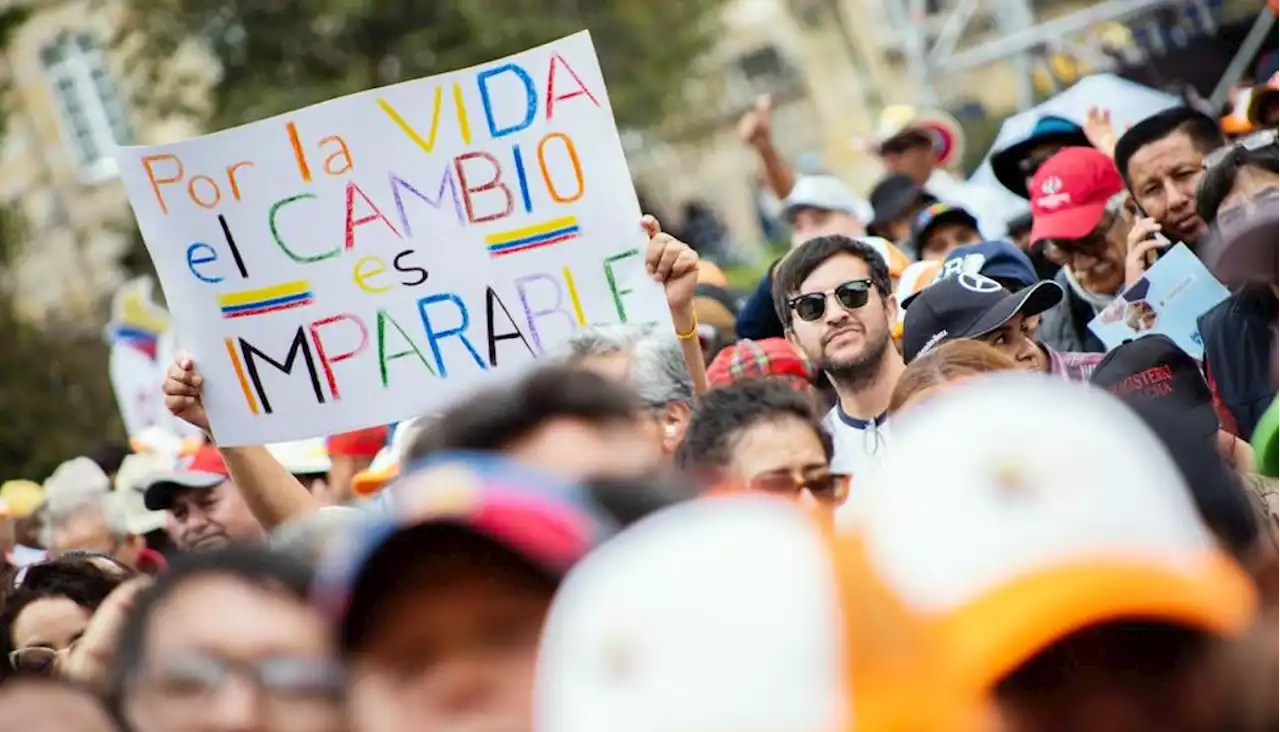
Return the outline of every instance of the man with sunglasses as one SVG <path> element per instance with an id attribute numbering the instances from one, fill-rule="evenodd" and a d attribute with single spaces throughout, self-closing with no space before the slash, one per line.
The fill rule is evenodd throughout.
<path id="1" fill-rule="evenodd" d="M 1062 267 L 1055 279 L 1066 293 L 1061 302 L 1043 315 L 1039 333 L 1041 340 L 1054 350 L 1062 352 L 1105 352 L 1105 347 L 1088 329 L 1087 324 L 1118 295 L 1124 286 L 1128 228 L 1127 218 L 1124 214 L 1124 182 L 1112 161 L 1103 153 L 1093 148 L 1071 147 L 1062 150 L 1045 162 L 1031 179 L 1032 244 L 1043 244 L 1046 256 Z"/>
<path id="2" fill-rule="evenodd" d="M 862 241 L 841 236 L 824 236 L 809 241 L 792 251 L 778 266 L 774 276 L 773 295 L 775 308 L 790 341 L 827 375 L 837 394 L 837 403 L 823 422 L 835 442 L 834 470 L 859 476 L 861 471 L 874 467 L 883 451 L 884 423 L 891 393 L 905 367 L 901 356 L 891 342 L 891 325 L 897 321 L 897 303 L 892 293 L 887 264 L 874 248 Z"/>

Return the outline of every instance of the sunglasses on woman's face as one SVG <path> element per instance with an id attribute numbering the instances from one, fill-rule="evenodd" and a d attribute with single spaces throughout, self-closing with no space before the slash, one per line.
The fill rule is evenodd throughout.
<path id="1" fill-rule="evenodd" d="M 827 472 L 801 476 L 789 470 L 779 470 L 756 475 L 750 481 L 750 487 L 754 490 L 780 495 L 792 498 L 798 497 L 801 491 L 806 491 L 816 500 L 825 505 L 840 505 L 846 500 L 851 479 L 849 475 Z"/>
<path id="2" fill-rule="evenodd" d="M 859 279 L 846 282 L 830 290 L 800 295 L 789 300 L 787 305 L 802 321 L 811 322 L 820 319 L 826 312 L 828 297 L 833 295 L 842 308 L 851 311 L 862 307 L 868 303 L 871 286 L 871 279 Z"/>

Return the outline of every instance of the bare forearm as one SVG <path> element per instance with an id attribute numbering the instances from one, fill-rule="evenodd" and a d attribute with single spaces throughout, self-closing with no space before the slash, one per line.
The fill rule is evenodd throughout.
<path id="1" fill-rule="evenodd" d="M 308 490 L 291 474 L 263 446 L 244 446 L 219 448 L 233 480 L 253 515 L 268 531 L 314 510 L 319 507 Z"/>
<path id="2" fill-rule="evenodd" d="M 691 378 L 695 395 L 704 394 L 708 389 L 705 364 L 700 341 L 696 335 L 697 323 L 692 304 L 682 312 L 672 312 L 673 321 L 676 332 L 680 334 L 695 333 L 692 338 L 681 339 L 680 343 L 685 362 Z"/>
<path id="3" fill-rule="evenodd" d="M 770 141 L 756 146 L 755 148 L 762 164 L 766 181 L 774 195 L 779 199 L 785 199 L 790 193 L 795 183 L 795 175 L 790 166 Z"/>

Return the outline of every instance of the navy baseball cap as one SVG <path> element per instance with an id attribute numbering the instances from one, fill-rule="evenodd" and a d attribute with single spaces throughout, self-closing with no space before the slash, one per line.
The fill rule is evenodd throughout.
<path id="1" fill-rule="evenodd" d="M 1014 283 L 1019 288 L 1031 286 L 1040 280 L 1033 263 L 1026 253 L 1007 241 L 988 241 L 958 247 L 947 256 L 936 279 L 940 280 L 964 273 L 977 274 L 1006 283 Z"/>
<path id="2" fill-rule="evenodd" d="M 1031 316 L 1044 312 L 1061 301 L 1065 291 L 1055 281 L 1042 281 L 1010 294 L 1001 284 L 980 274 L 962 273 L 931 285 L 907 300 L 902 341 L 903 356 L 909 362 L 944 342 L 981 337 L 999 329 L 1016 315 Z"/>

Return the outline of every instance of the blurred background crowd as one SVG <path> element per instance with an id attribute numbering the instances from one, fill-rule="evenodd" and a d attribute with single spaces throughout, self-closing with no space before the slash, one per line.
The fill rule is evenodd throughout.
<path id="1" fill-rule="evenodd" d="M 1277 729 L 1280 418 L 1276 401 L 1280 158 L 1275 5 L 1224 0 L 639 0 L 410 3 L 49 0 L 0 4 L 4 128 L 0 146 L 0 375 L 0 732 L 197 732 L 899 732 L 1246 732 Z M 643 212 L 646 272 L 663 285 L 674 327 L 586 326 L 528 374 L 458 397 L 442 414 L 285 444 L 220 448 L 208 435 L 200 369 L 180 348 L 114 170 L 114 146 L 178 140 L 360 90 L 493 59 L 586 27 L 593 33 Z M 1221 294 L 1170 308 L 1169 272 Z"/>

